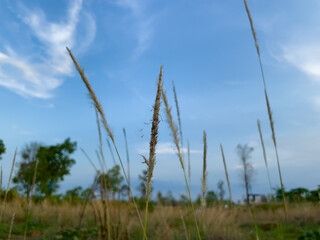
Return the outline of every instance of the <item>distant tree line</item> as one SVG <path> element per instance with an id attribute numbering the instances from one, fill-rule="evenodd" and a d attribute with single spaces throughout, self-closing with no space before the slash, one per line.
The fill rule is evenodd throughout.
<path id="1" fill-rule="evenodd" d="M 70 174 L 71 167 L 77 162 L 70 156 L 77 149 L 77 143 L 72 141 L 68 138 L 64 142 L 49 146 L 35 142 L 32 142 L 24 146 L 20 152 L 21 159 L 18 165 L 18 170 L 13 178 L 14 187 L 8 192 L 8 200 L 18 197 L 22 194 L 28 198 L 30 195 L 36 162 L 38 162 L 35 185 L 35 201 L 47 198 L 58 201 L 68 201 L 72 203 L 77 203 L 82 202 L 89 198 L 100 198 L 104 194 L 111 200 L 120 200 L 127 195 L 128 187 L 124 182 L 124 178 L 121 174 L 119 165 L 115 165 L 104 173 L 97 172 L 93 186 L 83 189 L 81 185 L 69 190 L 64 194 L 56 194 L 60 184 L 66 175 Z M 245 145 L 237 145 L 237 152 L 243 166 L 242 173 L 242 177 L 246 191 L 246 202 L 249 203 L 249 191 L 251 187 L 253 172 L 252 164 L 248 160 L 253 149 Z M 320 202 L 320 184 L 317 189 L 311 190 L 304 188 L 295 188 L 285 192 L 286 197 L 289 202 Z M 151 202 L 151 206 L 158 205 L 170 205 L 172 206 L 188 204 L 188 199 L 185 194 L 181 194 L 180 198 L 176 199 L 170 190 L 165 196 L 160 191 L 156 194 L 156 201 Z M 217 191 L 212 190 L 207 192 L 205 197 L 208 206 L 219 204 L 226 204 L 224 182 L 220 179 L 217 184 Z M 144 208 L 145 204 L 146 192 L 147 171 L 145 169 L 139 177 L 140 182 L 137 189 L 141 195 L 135 197 L 139 207 Z M 282 193 L 280 188 L 276 188 L 274 198 L 277 201 L 282 201 Z M 6 149 L 4 143 L 0 138 L 0 160 Z M 260 201 L 266 202 L 271 199 L 261 194 Z M 201 197 L 199 196 L 195 201 L 196 204 L 201 205 Z M 101 187 L 105 188 L 105 193 L 100 191 Z"/>

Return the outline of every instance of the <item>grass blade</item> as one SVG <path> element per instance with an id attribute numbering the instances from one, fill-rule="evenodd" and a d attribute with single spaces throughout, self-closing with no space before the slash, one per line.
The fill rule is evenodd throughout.
<path id="1" fill-rule="evenodd" d="M 228 174 L 226 162 L 224 153 L 223 148 L 221 143 L 220 146 L 223 161 L 224 165 L 225 173 L 228 186 L 229 194 L 230 207 L 232 207 L 232 199 L 231 188 Z"/>

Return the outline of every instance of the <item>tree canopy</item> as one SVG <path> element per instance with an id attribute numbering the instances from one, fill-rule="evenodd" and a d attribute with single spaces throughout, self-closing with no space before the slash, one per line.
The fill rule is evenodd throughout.
<path id="1" fill-rule="evenodd" d="M 2 158 L 1 156 L 4 152 L 5 154 L 6 149 L 4 143 L 3 144 L 3 140 L 0 139 L 0 161 Z"/>
<path id="2" fill-rule="evenodd" d="M 42 145 L 38 143 L 33 142 L 25 146 L 21 152 L 22 159 L 19 165 L 19 169 L 13 180 L 18 186 L 19 190 L 23 191 L 28 197 L 31 188 L 35 165 L 37 158 L 39 162 L 36 177 L 35 189 L 38 194 L 49 196 L 57 190 L 59 186 L 59 182 L 64 180 L 64 176 L 70 174 L 71 167 L 75 164 L 75 160 L 69 157 L 76 150 L 77 142 L 71 142 L 68 137 L 63 143 L 49 146 Z"/>

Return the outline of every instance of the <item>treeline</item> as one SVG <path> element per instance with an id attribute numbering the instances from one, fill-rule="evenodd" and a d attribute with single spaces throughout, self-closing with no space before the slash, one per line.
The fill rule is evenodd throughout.
<path id="1" fill-rule="evenodd" d="M 115 165 L 102 173 L 98 172 L 97 173 L 92 184 L 89 188 L 84 188 L 78 186 L 65 192 L 65 194 L 56 194 L 60 183 L 66 175 L 70 174 L 71 167 L 77 162 L 70 156 L 77 148 L 77 142 L 72 142 L 69 138 L 61 143 L 47 146 L 36 142 L 32 142 L 24 146 L 20 152 L 21 159 L 18 163 L 18 171 L 14 173 L 13 182 L 15 186 L 8 191 L 7 199 L 8 201 L 19 198 L 29 198 L 34 180 L 34 202 L 41 201 L 47 199 L 53 202 L 60 203 L 66 201 L 72 203 L 81 203 L 91 199 L 101 199 L 102 194 L 110 200 L 115 201 L 121 201 L 125 199 L 128 194 L 128 188 L 120 171 L 119 165 Z M 285 192 L 286 199 L 290 202 L 319 202 L 320 198 L 320 184 L 317 189 L 311 190 L 304 188 L 295 188 Z M 188 204 L 188 198 L 186 194 L 182 194 L 177 198 L 174 197 L 171 190 L 164 195 L 159 191 L 151 202 L 151 207 L 156 205 L 171 206 L 183 205 Z M 228 203 L 225 197 L 224 181 L 219 180 L 217 184 L 217 191 L 207 191 L 205 197 L 207 206 Z M 145 208 L 146 191 L 147 193 L 146 185 L 148 174 L 144 169 L 139 177 L 139 183 L 138 188 L 139 196 L 135 196 L 136 202 L 141 209 Z M 251 198 L 251 202 L 259 202 L 282 201 L 282 196 L 281 187 L 274 189 L 274 196 L 258 195 Z M 0 157 L 6 150 L 5 145 L 0 138 Z M 0 182 L 0 198 L 4 197 L 5 190 Z M 197 205 L 201 205 L 201 197 L 200 194 L 194 202 Z M 34 179 L 34 173 L 36 169 L 36 178 Z M 104 194 L 100 191 L 104 187 Z"/>

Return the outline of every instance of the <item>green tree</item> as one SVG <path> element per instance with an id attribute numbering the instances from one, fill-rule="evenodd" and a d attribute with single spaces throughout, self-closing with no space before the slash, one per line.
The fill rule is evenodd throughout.
<path id="1" fill-rule="evenodd" d="M 113 201 L 115 199 L 115 195 L 116 193 L 120 194 L 121 190 L 121 183 L 123 182 L 124 178 L 121 174 L 120 171 L 120 167 L 119 165 L 115 165 L 113 168 L 109 169 L 107 173 L 105 178 L 106 184 L 107 189 L 112 192 L 112 197 Z"/>
<path id="2" fill-rule="evenodd" d="M 81 195 L 83 191 L 82 192 L 82 188 L 83 187 L 79 186 L 72 189 L 68 190 L 67 190 L 65 195 L 64 195 L 63 199 L 69 201 L 71 203 L 77 203 L 82 201 L 82 199 Z"/>
<path id="3" fill-rule="evenodd" d="M 0 161 L 2 158 L 1 156 L 4 152 L 5 154 L 6 149 L 4 143 L 3 144 L 3 140 L 0 139 Z"/>
<path id="4" fill-rule="evenodd" d="M 70 169 L 75 163 L 74 159 L 70 158 L 70 154 L 71 154 L 75 151 L 77 146 L 76 142 L 71 142 L 68 137 L 63 143 L 49 146 L 46 146 L 35 143 L 28 144 L 22 151 L 22 159 L 19 166 L 19 170 L 13 180 L 18 186 L 18 187 L 28 195 L 30 191 L 36 158 L 39 161 L 35 186 L 36 192 L 47 197 L 51 195 L 57 190 L 59 186 L 59 182 L 64 181 L 64 176 L 70 174 Z"/>
<path id="5" fill-rule="evenodd" d="M 209 206 L 211 205 L 218 200 L 218 198 L 215 192 L 213 191 L 208 191 L 206 194 L 206 201 Z"/>
<path id="6" fill-rule="evenodd" d="M 31 143 L 25 145 L 21 152 L 22 161 L 19 164 L 19 169 L 16 175 L 13 179 L 13 181 L 17 186 L 20 191 L 27 195 L 27 198 L 29 198 L 30 191 L 31 189 L 32 181 L 34 173 L 34 169 L 37 156 L 40 147 L 40 143 L 35 142 L 31 142 Z"/>
<path id="7" fill-rule="evenodd" d="M 309 190 L 305 188 L 294 188 L 296 189 L 291 189 L 290 191 L 286 193 L 286 195 L 290 202 L 301 202 L 306 200 L 307 196 L 308 196 Z"/>
<path id="8" fill-rule="evenodd" d="M 124 178 L 121 174 L 120 171 L 120 167 L 119 165 L 115 165 L 115 166 L 107 171 L 107 173 L 101 174 L 99 172 L 99 180 L 97 183 L 96 189 L 100 189 L 101 187 L 105 187 L 109 194 L 111 194 L 113 200 L 115 199 L 115 195 L 118 193 L 120 197 L 121 192 L 125 191 L 125 186 L 121 185 L 124 180 Z M 101 180 L 104 179 L 105 186 L 101 186 Z"/>

